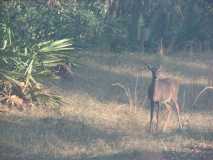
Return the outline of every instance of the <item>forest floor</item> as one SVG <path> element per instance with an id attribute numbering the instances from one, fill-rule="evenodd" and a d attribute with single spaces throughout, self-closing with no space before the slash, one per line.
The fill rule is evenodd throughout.
<path id="1" fill-rule="evenodd" d="M 191 106 L 197 94 L 208 84 L 208 80 L 212 79 L 210 72 L 211 68 L 207 65 L 213 57 L 201 56 L 170 56 L 161 57 L 153 55 L 133 54 L 122 54 L 113 55 L 109 53 L 101 54 L 98 53 L 84 52 L 81 59 L 82 66 L 75 70 L 76 73 L 72 79 L 62 80 L 58 80 L 53 88 L 64 98 L 67 104 L 55 109 L 48 109 L 33 107 L 24 111 L 20 111 L 13 109 L 5 113 L 0 113 L 0 160 L 65 160 L 213 160 L 213 95 L 211 91 L 201 97 L 195 106 Z M 181 85 L 180 87 L 179 102 L 181 106 L 181 118 L 183 125 L 183 129 L 178 129 L 177 117 L 174 111 L 171 120 L 165 133 L 161 129 L 166 117 L 166 113 L 162 105 L 160 112 L 160 129 L 157 133 L 150 134 L 148 130 L 149 118 L 149 104 L 147 98 L 147 87 L 150 82 L 150 73 L 144 68 L 143 61 L 150 63 L 161 63 L 163 75 L 178 79 Z M 123 85 L 128 90 L 135 105 L 129 105 L 129 100 L 122 88 L 112 85 L 116 83 Z"/>

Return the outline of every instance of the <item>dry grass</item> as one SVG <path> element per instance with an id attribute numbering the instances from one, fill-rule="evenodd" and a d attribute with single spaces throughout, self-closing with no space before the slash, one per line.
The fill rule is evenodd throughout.
<path id="1" fill-rule="evenodd" d="M 80 68 L 75 78 L 71 81 L 58 81 L 54 89 L 58 91 L 67 101 L 67 105 L 63 106 L 55 110 L 34 108 L 21 112 L 13 110 L 7 113 L 1 113 L 0 122 L 0 160 L 21 159 L 27 159 L 64 160 L 68 159 L 87 160 L 115 160 L 119 159 L 126 160 L 168 160 L 172 159 L 177 160 L 181 159 L 210 160 L 213 158 L 213 125 L 211 93 L 206 97 L 201 97 L 197 106 L 193 107 L 192 104 L 196 94 L 208 83 L 208 74 L 206 62 L 196 57 L 182 59 L 181 57 L 173 57 L 143 56 L 139 54 L 121 55 L 112 55 L 110 54 L 100 55 L 96 53 L 83 58 L 82 61 L 85 65 Z M 182 107 L 181 118 L 184 126 L 183 130 L 178 130 L 177 118 L 174 112 L 167 133 L 160 132 L 152 135 L 147 132 L 149 117 L 148 103 L 146 99 L 147 87 L 149 82 L 150 74 L 143 68 L 142 61 L 144 60 L 150 62 L 160 62 L 163 67 L 165 75 L 177 78 L 181 81 L 180 100 Z M 139 75 L 138 79 L 137 102 L 137 112 L 130 112 L 128 106 L 128 98 L 121 88 L 112 86 L 113 83 L 120 83 L 129 89 L 132 94 L 134 94 L 137 75 Z M 160 118 L 162 124 L 165 119 L 165 114 L 162 106 Z"/>

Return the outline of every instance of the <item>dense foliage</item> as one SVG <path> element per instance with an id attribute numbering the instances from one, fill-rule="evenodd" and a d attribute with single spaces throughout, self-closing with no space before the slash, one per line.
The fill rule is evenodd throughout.
<path id="1" fill-rule="evenodd" d="M 82 47 L 104 47 L 117 51 L 125 49 L 138 50 L 144 50 L 147 52 L 159 51 L 160 48 L 165 48 L 169 52 L 174 51 L 195 49 L 193 50 L 200 52 L 212 49 L 213 35 L 213 5 L 212 1 L 206 0 L 176 0 L 172 1 L 168 0 L 94 0 L 69 0 L 63 1 L 49 0 L 48 2 L 56 3 L 55 8 L 61 7 L 64 25 L 60 29 L 66 32 L 69 36 L 74 38 L 78 45 Z"/>
<path id="2" fill-rule="evenodd" d="M 51 0 L 13 1 L 12 0 L 3 2 L 7 5 L 1 5 L 1 17 L 8 16 L 5 12 L 9 13 L 9 22 L 15 31 L 15 37 L 23 44 L 30 41 L 31 43 L 38 42 L 45 40 L 53 39 L 72 38 L 76 47 L 84 48 L 93 47 L 99 47 L 108 48 L 114 50 L 130 49 L 137 50 L 155 51 L 162 47 L 169 49 L 170 51 L 188 49 L 192 47 L 200 51 L 210 49 L 213 41 L 213 3 L 208 0 L 176 0 L 172 1 L 168 0 L 85 0 Z"/>
<path id="3" fill-rule="evenodd" d="M 47 25 L 39 26 L 43 24 L 41 23 L 42 16 L 34 6 L 29 7 L 24 3 L 13 1 L 9 1 L 1 4 L 1 8 L 0 33 L 1 37 L 0 42 L 1 47 L 0 48 L 0 92 L 1 102 L 21 107 L 25 106 L 29 106 L 33 104 L 45 104 L 52 105 L 59 104 L 61 101 L 60 97 L 48 91 L 48 89 L 43 85 L 46 80 L 54 78 L 58 78 L 54 71 L 55 66 L 71 63 L 74 63 L 72 53 L 70 53 L 72 46 L 71 40 L 65 38 L 58 40 L 52 37 L 51 38 L 53 31 L 49 30 Z M 48 8 L 41 9 L 41 13 L 45 12 L 49 14 L 51 12 L 47 12 Z M 56 11 L 52 11 L 54 15 Z"/>

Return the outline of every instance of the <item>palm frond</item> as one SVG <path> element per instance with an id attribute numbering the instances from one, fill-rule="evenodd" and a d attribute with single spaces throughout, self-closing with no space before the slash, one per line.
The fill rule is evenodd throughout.
<path id="1" fill-rule="evenodd" d="M 6 79 L 7 80 L 19 86 L 22 86 L 22 82 L 18 80 L 17 80 L 14 78 L 10 76 L 5 73 L 0 71 L 0 75 Z"/>
<path id="2" fill-rule="evenodd" d="M 70 42 L 70 39 L 61 39 L 63 40 L 49 41 L 40 43 L 37 45 L 39 49 L 39 52 L 42 53 L 48 53 L 62 51 L 66 51 L 74 49 L 70 46 L 72 46 L 71 40 Z"/>

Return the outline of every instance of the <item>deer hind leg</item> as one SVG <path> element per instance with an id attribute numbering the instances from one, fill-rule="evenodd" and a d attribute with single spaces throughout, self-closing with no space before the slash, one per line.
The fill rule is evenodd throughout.
<path id="1" fill-rule="evenodd" d="M 158 123 L 159 125 L 159 109 L 160 105 L 158 101 L 156 104 L 157 108 L 157 114 L 156 112 L 157 116 L 156 114 L 157 118 L 157 123 L 156 128 L 158 131 L 158 125 L 159 127 Z"/>
<path id="2" fill-rule="evenodd" d="M 167 104 L 169 103 L 164 103 L 166 107 L 168 114 L 168 115 L 163 127 L 163 131 L 165 131 L 167 127 L 168 123 L 170 120 L 171 112 L 172 110 L 171 105 Z"/>
<path id="3" fill-rule="evenodd" d="M 179 126 L 182 130 L 182 124 L 180 118 L 180 107 L 177 101 L 174 101 L 177 113 Z"/>
<path id="4" fill-rule="evenodd" d="M 151 103 L 151 104 L 150 108 L 151 106 L 150 111 L 150 128 L 149 129 L 151 133 L 153 130 L 153 123 L 152 125 L 153 121 L 154 109 L 155 106 L 154 101 L 149 102 Z"/>

